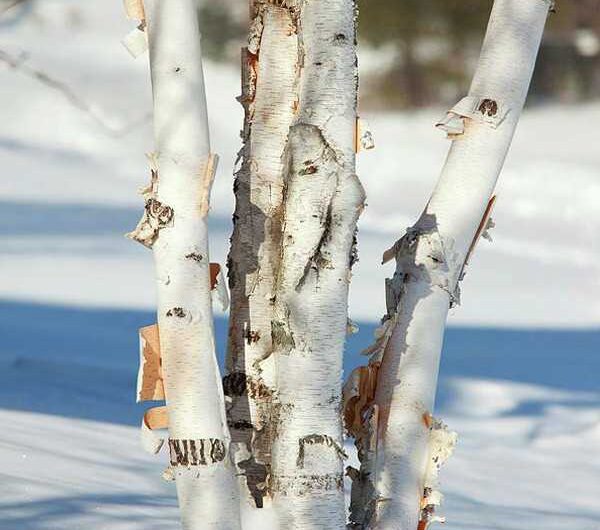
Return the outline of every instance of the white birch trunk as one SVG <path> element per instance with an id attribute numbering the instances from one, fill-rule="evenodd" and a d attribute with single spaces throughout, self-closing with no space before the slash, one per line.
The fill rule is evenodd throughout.
<path id="1" fill-rule="evenodd" d="M 249 45 L 243 56 L 243 91 L 241 101 L 246 111 L 242 167 L 236 177 L 236 209 L 229 265 L 232 296 L 228 371 L 223 387 L 232 400 L 228 413 L 235 440 L 246 444 L 236 458 L 257 505 L 262 505 L 264 495 L 273 493 L 282 528 L 333 528 L 345 525 L 341 454 L 342 436 L 339 414 L 342 352 L 347 320 L 347 295 L 356 223 L 365 196 L 355 174 L 356 73 L 355 4 L 351 0 L 317 1 L 255 2 Z M 292 349 L 286 343 L 291 336 L 296 343 Z"/>
<path id="2" fill-rule="evenodd" d="M 413 530 L 428 526 L 439 497 L 426 470 L 432 467 L 428 460 L 439 457 L 439 446 L 435 455 L 431 446 L 432 433 L 442 428 L 429 416 L 433 409 L 444 329 L 449 306 L 457 301 L 457 287 L 466 258 L 494 189 L 512 139 L 528 90 L 550 3 L 546 0 L 495 0 L 478 66 L 467 98 L 454 108 L 440 126 L 453 135 L 454 140 L 439 180 L 425 211 L 415 226 L 386 254 L 385 259 L 395 256 L 397 264 L 396 273 L 386 284 L 388 309 L 370 368 L 378 374 L 374 398 L 367 416 L 371 419 L 359 429 L 362 469 L 353 487 L 354 515 L 355 526 L 368 528 Z M 449 435 L 446 441 L 450 446 L 453 441 Z"/>
<path id="3" fill-rule="evenodd" d="M 224 399 L 216 360 L 210 287 L 206 215 L 214 170 L 210 149 L 196 0 L 145 0 L 154 104 L 154 123 L 156 147 L 156 171 L 150 198 L 146 204 L 146 215 L 154 224 L 155 230 L 148 243 L 152 244 L 157 274 L 158 320 L 166 399 L 168 408 L 171 463 L 175 477 L 184 530 L 219 529 L 240 529 L 240 520 L 234 469 L 229 458 L 229 435 L 225 418 Z"/>
<path id="4" fill-rule="evenodd" d="M 355 135 L 357 88 L 355 26 L 355 3 L 351 0 L 315 0 L 308 2 L 298 2 L 296 14 L 299 37 L 299 60 L 300 72 L 298 116 L 290 131 L 287 155 L 289 162 L 284 202 L 281 260 L 275 292 L 275 314 L 270 328 L 276 367 L 276 396 L 279 418 L 273 441 L 271 487 L 274 505 L 282 528 L 305 530 L 344 528 L 346 520 L 343 486 L 343 440 L 340 414 L 341 396 L 342 355 L 347 326 L 347 298 L 353 260 L 356 223 L 364 202 L 364 192 L 355 174 Z"/>
<path id="5" fill-rule="evenodd" d="M 242 165 L 235 178 L 236 207 L 229 263 L 229 274 L 232 302 L 229 334 L 228 373 L 224 380 L 225 393 L 232 399 L 228 412 L 234 442 L 241 444 L 236 459 L 242 475 L 257 506 L 261 507 L 266 490 L 267 475 L 270 469 L 272 431 L 276 421 L 276 409 L 272 408 L 275 383 L 274 363 L 272 358 L 271 323 L 273 319 L 274 288 L 280 259 L 282 206 L 286 165 L 284 153 L 287 147 L 289 129 L 295 118 L 297 110 L 298 56 L 298 37 L 291 11 L 287 8 L 265 2 L 257 4 L 254 11 L 248 47 L 242 51 L 243 90 L 240 100 L 245 110 L 242 156 Z"/>

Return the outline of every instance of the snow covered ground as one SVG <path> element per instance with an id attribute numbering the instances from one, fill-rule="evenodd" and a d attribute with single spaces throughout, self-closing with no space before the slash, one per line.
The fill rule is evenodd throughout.
<path id="1" fill-rule="evenodd" d="M 152 149 L 149 88 L 146 59 L 131 60 L 118 41 L 131 29 L 118 2 L 43 0 L 20 12 L 17 7 L 0 19 L 0 50 L 23 64 L 19 70 L 0 65 L 0 159 L 4 174 L 0 182 L 0 422 L 0 530 L 173 529 L 177 517 L 173 487 L 160 479 L 161 463 L 139 451 L 137 436 L 140 409 L 132 402 L 137 359 L 136 328 L 152 322 L 154 299 L 152 261 L 147 251 L 121 237 L 136 224 L 142 205 L 135 192 L 148 178 L 144 153 Z M 596 124 L 600 118 L 600 104 L 586 106 L 537 108 L 526 111 L 500 185 L 493 245 L 480 245 L 463 287 L 464 306 L 456 311 L 446 340 L 437 413 L 460 434 L 460 447 L 442 475 L 449 529 L 600 530 L 600 356 L 600 154 Z M 354 277 L 351 312 L 354 319 L 372 323 L 383 311 L 383 279 L 391 270 L 379 266 L 381 254 L 420 213 L 438 173 L 449 144 L 432 126 L 442 110 L 366 116 L 375 132 L 377 150 L 361 155 L 360 172 L 370 200 L 361 223 L 361 261 Z M 230 228 L 232 171 L 242 114 L 233 99 L 239 91 L 238 73 L 228 65 L 206 64 L 214 148 L 223 158 L 213 196 L 213 260 L 224 262 Z M 63 94 L 25 73 L 27 68 L 39 69 L 71 88 L 92 111 L 81 111 Z M 366 323 L 348 346 L 346 370 L 361 362 L 357 353 L 370 339 L 374 325 Z M 220 318 L 221 353 L 225 322 Z"/>
<path id="2" fill-rule="evenodd" d="M 135 329 L 154 320 L 151 312 L 129 310 L 95 309 L 7 301 L 0 303 L 0 335 L 4 340 L 0 358 L 0 422 L 4 425 L 0 439 L 0 529 L 5 530 L 163 530 L 176 527 L 177 513 L 173 485 L 160 479 L 166 456 L 149 457 L 140 450 L 138 424 L 142 409 L 133 403 L 137 357 Z M 448 530 L 600 530 L 600 394 L 598 387 L 600 331 L 542 331 L 454 328 L 447 333 L 437 414 L 460 433 L 459 447 L 442 474 Z M 345 364 L 348 371 L 361 360 L 356 352 L 369 342 L 374 324 L 366 324 L 351 340 Z M 225 320 L 218 319 L 219 349 L 223 351 Z M 245 530 L 265 530 L 262 518 Z"/>

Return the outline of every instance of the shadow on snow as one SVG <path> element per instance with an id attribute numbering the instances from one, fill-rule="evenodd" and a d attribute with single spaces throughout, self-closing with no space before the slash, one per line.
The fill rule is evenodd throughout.
<path id="1" fill-rule="evenodd" d="M 0 408 L 26 411 L 131 425 L 139 425 L 142 407 L 134 403 L 138 360 L 137 328 L 156 321 L 153 313 L 145 311 L 106 309 L 85 309 L 0 300 L 0 335 L 3 339 L 0 354 Z M 443 409 L 452 399 L 449 382 L 454 378 L 509 381 L 536 385 L 558 390 L 597 392 L 597 374 L 600 367 L 600 331 L 571 331 L 515 330 L 475 328 L 451 328 L 447 331 L 442 360 L 438 406 Z M 362 324 L 359 333 L 349 339 L 344 366 L 346 373 L 367 360 L 358 353 L 370 343 L 375 324 Z M 222 317 L 216 320 L 217 345 L 222 368 L 227 324 Z M 531 413 L 547 403 L 525 403 L 510 414 Z"/>

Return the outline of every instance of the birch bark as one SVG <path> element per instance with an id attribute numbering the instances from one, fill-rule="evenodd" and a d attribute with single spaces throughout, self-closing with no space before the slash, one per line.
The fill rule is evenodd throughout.
<path id="1" fill-rule="evenodd" d="M 288 0 L 284 2 L 264 1 L 253 2 L 253 20 L 248 49 L 244 51 L 242 103 L 246 111 L 241 167 L 235 178 L 236 208 L 229 264 L 232 306 L 227 377 L 224 381 L 225 392 L 231 397 L 229 420 L 242 447 L 237 460 L 257 505 L 262 505 L 264 494 L 272 494 L 282 528 L 342 528 L 345 524 L 342 478 L 342 437 L 340 417 L 342 352 L 347 322 L 347 295 L 357 219 L 365 196 L 355 173 L 356 76 L 355 3 L 350 0 L 321 1 Z"/>
<path id="2" fill-rule="evenodd" d="M 347 298 L 353 260 L 356 223 L 364 203 L 364 192 L 355 173 L 355 136 L 357 89 L 355 20 L 356 10 L 353 0 L 317 0 L 298 4 L 297 20 L 300 70 L 298 115 L 289 132 L 288 169 L 284 199 L 281 259 L 275 290 L 274 313 L 271 328 L 276 374 L 276 395 L 279 417 L 273 440 L 271 483 L 274 505 L 282 528 L 319 529 L 344 528 L 346 520 L 343 486 L 343 443 L 341 419 L 341 384 L 343 347 L 347 328 Z"/>
<path id="3" fill-rule="evenodd" d="M 224 380 L 225 392 L 231 400 L 228 415 L 234 441 L 238 446 L 236 460 L 249 491 L 258 507 L 263 505 L 271 458 L 272 431 L 276 422 L 276 410 L 273 406 L 275 383 L 274 363 L 272 357 L 271 324 L 274 306 L 274 287 L 280 259 L 282 204 L 286 167 L 285 154 L 289 130 L 297 112 L 298 56 L 298 37 L 293 12 L 288 8 L 266 2 L 255 2 L 248 46 L 242 52 L 242 95 L 240 100 L 245 110 L 243 137 L 244 144 L 240 154 L 242 163 L 235 180 L 236 207 L 229 260 L 229 280 L 232 302 L 229 332 L 228 373 Z"/>
<path id="4" fill-rule="evenodd" d="M 216 359 L 211 300 L 206 216 L 208 212 L 209 193 L 214 175 L 214 159 L 210 149 L 196 0 L 145 0 L 154 106 L 154 128 L 157 153 L 154 158 L 153 183 L 148 189 L 145 216 L 133 237 L 153 248 L 156 269 L 158 298 L 158 320 L 166 399 L 168 408 L 171 463 L 175 477 L 184 530 L 217 529 L 240 529 L 240 517 L 233 466 L 229 459 L 229 435 L 225 417 L 224 398 Z"/>
<path id="5" fill-rule="evenodd" d="M 450 305 L 458 302 L 458 285 L 468 253 L 494 189 L 512 139 L 526 97 L 550 4 L 549 0 L 495 0 L 477 69 L 467 98 L 459 103 L 439 125 L 454 139 L 437 185 L 421 218 L 385 256 L 383 261 L 396 257 L 396 271 L 394 277 L 385 283 L 388 312 L 379 331 L 368 373 L 376 375 L 376 389 L 370 389 L 373 399 L 359 411 L 359 426 L 354 428 L 362 461 L 361 471 L 354 473 L 352 512 L 355 527 L 412 530 L 426 527 L 433 519 L 433 511 L 441 497 L 431 486 L 426 470 L 431 467 L 429 460 L 439 458 L 441 454 L 432 452 L 431 436 L 442 428 L 430 416 L 433 407 L 446 318 Z M 357 399 L 357 393 L 347 387 L 350 400 Z M 447 436 L 446 445 L 452 445 L 452 436 Z"/>

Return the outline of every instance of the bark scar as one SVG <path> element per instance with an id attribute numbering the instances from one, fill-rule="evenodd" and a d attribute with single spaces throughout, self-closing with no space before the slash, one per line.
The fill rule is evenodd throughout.
<path id="1" fill-rule="evenodd" d="M 323 249 L 329 240 L 331 235 L 332 215 L 332 203 L 330 202 L 328 206 L 327 212 L 323 226 L 323 230 L 320 238 L 315 248 L 309 257 L 304 269 L 304 271 L 295 288 L 296 292 L 300 292 L 311 270 L 315 271 L 318 277 L 319 271 L 328 268 L 332 268 L 331 261 Z"/>
<path id="2" fill-rule="evenodd" d="M 498 104 L 495 100 L 489 99 L 483 99 L 478 109 L 483 115 L 487 114 L 487 116 L 491 117 L 495 116 L 498 112 Z"/>
<path id="3" fill-rule="evenodd" d="M 210 438 L 211 439 L 169 439 L 170 458 L 170 462 L 173 467 L 182 466 L 188 467 L 195 466 L 202 466 L 219 463 L 225 459 L 226 453 L 226 448 L 225 444 L 222 440 Z"/>
<path id="4" fill-rule="evenodd" d="M 196 252 L 192 252 L 185 255 L 185 259 L 194 261 L 200 263 L 203 259 L 202 255 L 200 253 Z"/>
<path id="5" fill-rule="evenodd" d="M 306 445 L 312 445 L 321 444 L 333 448 L 338 456 L 342 459 L 347 459 L 348 457 L 340 444 L 333 438 L 327 435 L 317 434 L 310 434 L 298 440 L 299 448 L 297 460 L 297 467 L 301 469 L 304 467 L 305 453 L 305 449 Z"/>
<path id="6" fill-rule="evenodd" d="M 166 314 L 167 317 L 170 317 L 185 318 L 187 314 L 185 310 L 183 308 L 179 307 L 174 307 L 176 308 L 169 309 Z"/>

